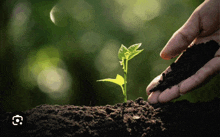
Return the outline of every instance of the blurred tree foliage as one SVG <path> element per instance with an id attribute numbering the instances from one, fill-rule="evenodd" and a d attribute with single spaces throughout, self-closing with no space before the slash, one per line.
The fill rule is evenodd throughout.
<path id="1" fill-rule="evenodd" d="M 89 106 L 112 104 L 123 102 L 123 96 L 119 87 L 113 84 L 97 83 L 96 80 L 108 77 L 115 77 L 115 74 L 123 74 L 118 61 L 117 54 L 119 47 L 123 44 L 127 46 L 137 43 L 142 43 L 143 53 L 130 62 L 128 80 L 128 99 L 133 100 L 141 96 L 146 100 L 147 98 L 145 90 L 150 81 L 159 74 L 175 60 L 166 61 L 161 59 L 159 55 L 160 51 L 175 31 L 184 24 L 193 11 L 204 0 L 184 0 L 180 1 L 166 0 L 82 0 L 49 0 L 45 1 L 41 0 L 13 0 L 7 1 L 5 0 L 1 1 L 0 42 L 1 40 L 0 54 L 0 74 L 1 108 L 6 111 L 21 111 L 29 109 L 41 104 L 58 104 L 91 105 Z M 205 86 L 178 99 L 187 99 L 194 102 L 199 101 L 207 101 L 219 95 L 219 75 Z"/>

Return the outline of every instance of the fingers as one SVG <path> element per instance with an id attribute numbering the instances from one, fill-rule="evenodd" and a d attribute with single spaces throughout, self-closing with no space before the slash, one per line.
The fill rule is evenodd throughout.
<path id="1" fill-rule="evenodd" d="M 150 84 L 148 85 L 146 89 L 147 95 L 148 95 L 152 94 L 149 92 L 150 90 L 151 89 L 157 84 L 159 80 L 162 80 L 162 75 L 160 75 L 158 76 L 152 80 Z"/>
<path id="2" fill-rule="evenodd" d="M 219 9 L 220 1 L 218 0 L 209 0 L 211 1 L 206 0 L 198 7 L 196 9 L 192 14 L 185 24 L 178 30 L 176 31 L 166 45 L 162 50 L 160 54 L 160 56 L 164 59 L 169 59 L 176 56 L 184 50 L 189 46 L 194 44 L 194 42 L 198 42 L 202 40 L 205 40 L 204 37 L 207 37 L 206 42 L 214 38 L 211 35 L 215 32 L 219 30 L 219 26 L 220 22 L 219 23 L 220 15 Z M 216 36 L 217 40 L 219 40 L 219 35 L 217 36 L 220 33 L 216 33 L 215 37 Z M 197 39 L 198 38 L 201 40 L 197 41 Z"/>
<path id="3" fill-rule="evenodd" d="M 156 85 L 157 85 L 159 80 L 163 80 L 162 74 L 159 75 L 151 81 L 151 83 L 147 86 L 146 90 L 148 96 L 149 95 L 152 93 L 148 92 Z M 171 71 L 170 65 L 169 67 L 167 67 L 165 71 L 162 73 L 166 73 L 165 74 Z"/>
<path id="4" fill-rule="evenodd" d="M 159 96 L 158 99 L 159 102 L 162 103 L 168 102 L 176 98 L 180 97 L 179 87 L 180 86 L 176 85 L 174 86 L 169 89 L 164 90 Z"/>
<path id="5" fill-rule="evenodd" d="M 201 32 L 199 36 L 201 37 L 205 37 L 209 36 L 214 32 L 219 29 L 220 21 L 220 1 L 218 0 L 210 0 L 206 2 L 204 2 L 204 3 L 199 10 L 200 20 L 200 26 Z"/>
<path id="6" fill-rule="evenodd" d="M 220 55 L 220 47 L 215 54 L 214 57 L 219 57 Z M 220 44 L 219 43 L 219 45 L 220 45 Z"/>
<path id="7" fill-rule="evenodd" d="M 163 92 L 157 91 L 150 93 L 148 98 L 148 102 L 152 104 L 155 104 L 159 102 L 162 103 L 168 102 L 176 98 L 180 97 L 180 95 L 185 94 L 193 89 L 194 89 L 199 86 L 201 86 L 202 83 L 206 82 L 207 79 L 212 76 L 220 72 L 220 54 L 220 50 L 218 50 L 216 57 L 211 60 L 203 67 L 199 70 L 198 69 L 197 73 L 187 79 L 183 81 L 179 84 L 174 86 L 169 89 L 164 90 Z M 151 88 L 147 89 L 150 90 L 150 89 Z"/>
<path id="8" fill-rule="evenodd" d="M 160 56 L 164 59 L 170 59 L 176 56 L 188 47 L 194 44 L 204 43 L 213 40 L 217 41 L 220 45 L 219 33 L 220 35 L 220 14 L 219 10 L 220 6 L 220 0 L 205 0 L 192 14 L 185 24 L 181 28 L 175 32 L 164 48 L 161 50 Z M 214 58 L 211 60 L 204 66 L 195 74 L 187 79 L 182 81 L 180 86 L 176 85 L 171 88 L 166 90 L 162 92 L 158 91 L 152 93 L 148 92 L 158 83 L 158 81 L 162 79 L 162 75 L 160 75 L 153 80 L 149 85 L 146 90 L 148 95 L 149 95 L 148 99 L 149 103 L 153 104 L 159 102 L 164 103 L 162 102 L 167 102 L 171 100 L 180 96 L 180 94 L 184 94 L 199 86 L 206 81 L 210 77 L 214 75 L 220 71 L 220 48 L 216 53 Z"/>
<path id="9" fill-rule="evenodd" d="M 149 95 L 148 100 L 148 101 L 150 104 L 154 104 L 158 103 L 158 98 L 161 93 L 160 91 L 155 91 L 156 92 L 153 92 Z"/>
<path id="10" fill-rule="evenodd" d="M 168 42 L 165 46 L 160 53 L 160 55 L 162 58 L 167 60 L 172 58 L 176 56 L 189 46 L 190 44 L 196 37 L 199 33 L 199 17 L 198 12 L 194 12 L 184 25 L 178 30 L 176 31 Z"/>
<path id="11" fill-rule="evenodd" d="M 179 97 L 181 93 L 182 94 L 185 94 L 196 88 L 205 82 L 206 82 L 209 77 L 211 77 L 220 72 L 220 48 L 216 53 L 214 58 L 212 59 L 207 63 L 200 69 L 197 72 L 197 73 L 187 79 L 183 81 L 179 84 L 174 86 L 169 89 L 164 90 L 163 92 L 157 91 L 150 93 L 149 91 L 156 85 L 159 80 L 162 80 L 162 75 L 157 76 L 149 85 L 146 90 L 148 95 L 149 95 L 148 100 L 149 103 L 154 104 L 159 103 L 157 102 L 163 103 L 167 102 Z M 170 67 L 168 67 L 164 72 L 165 74 L 170 71 Z"/>
<path id="12" fill-rule="evenodd" d="M 164 90 L 163 92 L 157 91 L 151 93 L 148 98 L 148 102 L 151 104 L 155 104 L 159 102 L 162 103 L 164 103 L 172 100 L 179 97 L 180 96 L 179 87 L 180 86 L 176 85 L 174 86 L 169 89 Z"/>
<path id="13" fill-rule="evenodd" d="M 187 79 L 183 81 L 180 87 L 180 92 L 181 94 L 185 94 L 193 89 L 194 89 L 199 86 L 203 83 L 206 82 L 207 79 L 212 76 L 220 72 L 220 57 L 216 57 L 214 58 L 207 63 L 207 64 L 197 71 L 197 73 Z"/>
<path id="14" fill-rule="evenodd" d="M 219 39 L 220 35 L 220 29 L 216 31 L 210 35 L 205 37 L 198 37 L 193 41 L 195 45 L 196 44 L 205 43 L 211 40 L 212 40 L 216 41 L 220 46 L 220 37 Z"/>

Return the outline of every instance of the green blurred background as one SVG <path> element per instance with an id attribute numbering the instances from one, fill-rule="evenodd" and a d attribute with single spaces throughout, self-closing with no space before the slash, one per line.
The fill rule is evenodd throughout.
<path id="1" fill-rule="evenodd" d="M 172 63 L 175 59 L 167 61 L 160 58 L 159 53 L 174 32 L 183 25 L 197 6 L 203 2 L 203 0 L 105 0 L 44 0 L 5 0 L 1 1 L 0 42 L 0 66 L 1 70 L 0 75 L 1 108 L 6 111 L 23 111 L 37 106 L 41 104 L 58 104 L 62 105 L 66 104 L 95 106 L 108 104 L 112 105 L 123 102 L 123 96 L 120 87 L 112 83 L 96 82 L 96 80 L 106 78 L 115 78 L 117 74 L 124 75 L 117 57 L 118 50 L 123 43 L 127 47 L 136 43 L 142 43 L 141 49 L 145 50 L 129 62 L 128 73 L 128 100 L 134 100 L 141 96 L 147 101 L 147 96 L 145 90 L 150 81 L 159 74 Z M 192 102 L 211 100 L 219 95 L 220 88 L 219 83 L 220 76 L 218 74 L 213 80 L 203 87 L 178 99 L 178 100 L 187 99 Z"/>

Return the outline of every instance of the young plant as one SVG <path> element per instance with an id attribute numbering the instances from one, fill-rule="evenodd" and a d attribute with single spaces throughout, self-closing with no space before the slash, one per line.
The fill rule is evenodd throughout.
<path id="1" fill-rule="evenodd" d="M 122 64 L 122 68 L 124 71 L 124 78 L 120 75 L 118 73 L 115 79 L 108 78 L 106 79 L 96 80 L 98 81 L 111 82 L 116 84 L 120 86 L 122 90 L 124 97 L 124 102 L 127 102 L 127 82 L 128 66 L 128 61 L 130 60 L 143 51 L 143 49 L 141 50 L 137 50 L 141 45 L 143 43 L 139 43 L 137 44 L 132 45 L 128 48 L 127 48 L 122 44 L 118 52 L 118 57 L 120 61 L 119 61 L 121 66 Z"/>

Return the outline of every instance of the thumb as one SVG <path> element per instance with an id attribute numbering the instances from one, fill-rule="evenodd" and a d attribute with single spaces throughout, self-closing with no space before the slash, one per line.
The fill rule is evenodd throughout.
<path id="1" fill-rule="evenodd" d="M 199 11 L 201 7 L 205 4 L 205 2 L 202 4 L 194 11 L 190 17 L 186 22 L 180 29 L 176 31 L 166 45 L 162 50 L 160 54 L 160 55 L 162 58 L 167 60 L 172 58 L 178 55 L 179 54 L 189 46 L 195 38 L 199 35 L 200 31 L 200 20 Z"/>

